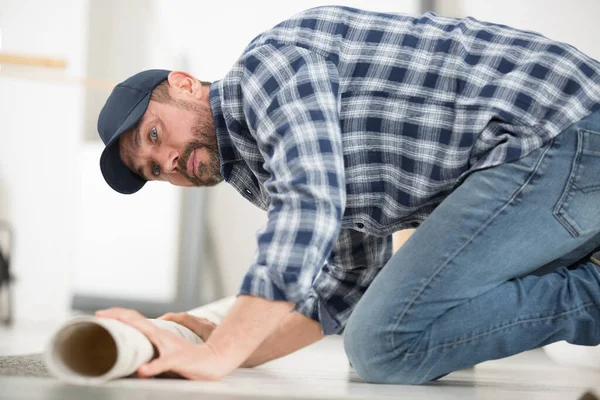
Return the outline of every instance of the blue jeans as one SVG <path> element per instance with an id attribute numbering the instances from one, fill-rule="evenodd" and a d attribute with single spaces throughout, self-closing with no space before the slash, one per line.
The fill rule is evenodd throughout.
<path id="1" fill-rule="evenodd" d="M 600 267 L 590 262 L 590 255 L 600 244 L 600 111 L 571 126 L 547 144 L 517 161 L 473 173 L 444 200 L 389 261 L 370 286 L 349 319 L 344 335 L 344 346 L 350 362 L 364 380 L 375 383 L 420 384 L 483 361 L 502 358 L 561 340 L 580 345 L 596 345 L 600 343 Z"/>

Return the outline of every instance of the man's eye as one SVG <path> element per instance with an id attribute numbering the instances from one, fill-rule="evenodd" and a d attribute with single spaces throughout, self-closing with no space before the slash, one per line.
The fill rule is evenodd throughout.
<path id="1" fill-rule="evenodd" d="M 152 171 L 153 175 L 155 176 L 159 176 L 160 174 L 160 166 L 158 164 L 154 164 Z"/>
<path id="2" fill-rule="evenodd" d="M 156 140 L 158 135 L 157 136 L 157 131 L 156 127 L 152 127 L 150 134 L 150 138 L 153 140 Z"/>

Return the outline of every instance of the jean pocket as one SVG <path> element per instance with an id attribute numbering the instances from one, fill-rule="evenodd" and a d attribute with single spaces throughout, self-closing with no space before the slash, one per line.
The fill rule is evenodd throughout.
<path id="1" fill-rule="evenodd" d="M 577 132 L 577 148 L 568 180 L 553 212 L 556 219 L 575 237 L 586 235 L 600 231 L 600 133 L 580 128 Z"/>

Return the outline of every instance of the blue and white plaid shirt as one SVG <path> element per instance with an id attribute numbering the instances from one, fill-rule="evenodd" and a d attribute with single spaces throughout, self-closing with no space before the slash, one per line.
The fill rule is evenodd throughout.
<path id="1" fill-rule="evenodd" d="M 470 19 L 451 19 L 429 13 L 419 17 L 361 11 L 343 7 L 321 7 L 303 12 L 254 38 L 228 74 L 210 88 L 224 179 L 255 205 L 268 211 L 268 223 L 258 234 L 258 250 L 242 285 L 240 293 L 296 302 L 298 311 L 320 322 L 326 335 L 340 332 L 357 302 L 392 254 L 391 234 L 401 229 L 418 227 L 469 173 L 521 158 L 549 141 L 568 126 L 600 108 L 600 64 L 567 44 L 554 42 L 538 34 Z"/>

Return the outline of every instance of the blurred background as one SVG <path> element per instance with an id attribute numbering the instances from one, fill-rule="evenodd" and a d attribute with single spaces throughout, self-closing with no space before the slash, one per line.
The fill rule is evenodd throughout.
<path id="1" fill-rule="evenodd" d="M 11 304 L 13 328 L 0 331 L 7 338 L 21 326 L 35 343 L 43 343 L 50 328 L 79 311 L 88 312 L 113 305 L 136 307 L 149 316 L 189 309 L 236 293 L 255 249 L 255 233 L 267 219 L 265 213 L 255 208 L 226 184 L 209 189 L 181 189 L 162 184 L 151 184 L 133 196 L 118 195 L 105 184 L 97 164 L 103 145 L 96 135 L 97 114 L 115 84 L 146 68 L 185 69 L 204 81 L 215 81 L 224 76 L 250 40 L 262 31 L 301 10 L 319 5 L 340 4 L 372 10 L 416 14 L 431 10 L 450 17 L 468 16 L 534 31 L 570 44 L 600 60 L 600 0 L 349 0 L 337 2 L 306 0 L 289 2 L 226 0 L 212 2 L 187 0 L 0 0 L 0 223 L 0 250 L 13 275 Z M 20 351 L 17 342 L 0 340 L 0 354 Z M 8 300 L 5 292 L 0 298 L 0 307 L 6 315 Z M 396 243 L 400 245 L 407 232 L 400 232 Z"/>

